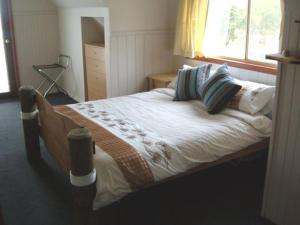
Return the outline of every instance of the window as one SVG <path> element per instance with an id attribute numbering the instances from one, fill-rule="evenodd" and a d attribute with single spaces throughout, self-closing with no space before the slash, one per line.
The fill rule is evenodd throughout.
<path id="1" fill-rule="evenodd" d="M 210 0 L 208 11 L 204 44 L 204 54 L 209 57 L 214 56 L 231 58 L 235 59 L 261 63 L 275 63 L 272 61 L 266 60 L 264 56 L 268 53 L 278 52 L 279 48 L 279 38 L 281 18 L 280 0 Z"/>

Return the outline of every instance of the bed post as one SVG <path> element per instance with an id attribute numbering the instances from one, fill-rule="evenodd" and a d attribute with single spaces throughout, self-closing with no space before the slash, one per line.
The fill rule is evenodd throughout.
<path id="1" fill-rule="evenodd" d="M 36 93 L 35 89 L 31 86 L 22 86 L 19 90 L 19 95 L 21 107 L 21 118 L 23 122 L 23 129 L 24 133 L 25 143 L 27 158 L 29 162 L 35 163 L 39 162 L 40 158 L 41 158 L 40 149 L 39 135 L 38 116 L 38 111 L 36 107 Z"/>
<path id="2" fill-rule="evenodd" d="M 96 172 L 93 165 L 93 158 L 94 148 L 92 140 L 91 134 L 88 129 L 81 128 L 71 130 L 68 136 L 69 146 L 71 158 L 71 163 L 70 180 L 72 185 L 72 189 L 74 208 L 74 224 L 79 225 L 89 225 L 94 224 L 93 207 L 93 201 L 95 197 L 96 191 Z"/>

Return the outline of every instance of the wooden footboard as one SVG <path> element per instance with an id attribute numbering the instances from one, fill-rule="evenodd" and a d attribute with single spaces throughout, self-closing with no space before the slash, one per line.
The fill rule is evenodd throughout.
<path id="1" fill-rule="evenodd" d="M 27 157 L 31 163 L 38 164 L 41 160 L 39 136 L 42 138 L 49 152 L 58 163 L 64 175 L 70 176 L 70 181 L 72 185 L 72 189 L 74 206 L 74 219 L 73 224 L 80 225 L 88 225 L 93 224 L 93 212 L 92 207 L 96 192 L 96 173 L 93 164 L 93 154 L 94 150 L 91 133 L 86 129 L 82 128 L 69 118 L 55 111 L 55 108 L 47 102 L 48 101 L 31 86 L 20 87 L 19 93 L 21 106 L 21 116 L 23 123 L 24 134 Z"/>
<path id="2" fill-rule="evenodd" d="M 68 144 L 68 136 L 69 132 L 73 129 L 80 128 L 80 126 L 70 119 L 56 112 L 53 106 L 49 104 L 46 100 L 41 94 L 37 92 L 36 95 L 36 102 L 38 111 L 39 125 L 39 133 L 43 140 L 48 150 L 52 156 L 58 163 L 60 167 L 65 174 L 69 174 L 70 168 L 71 170 L 70 152 Z"/>

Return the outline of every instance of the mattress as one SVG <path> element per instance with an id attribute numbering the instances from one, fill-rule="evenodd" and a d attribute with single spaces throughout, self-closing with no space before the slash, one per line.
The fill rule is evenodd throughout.
<path id="1" fill-rule="evenodd" d="M 207 113 L 203 104 L 198 100 L 183 102 L 172 101 L 175 93 L 173 89 L 163 88 L 147 92 L 121 97 L 76 104 L 66 106 L 84 119 L 91 122 L 96 126 L 103 128 L 102 145 L 96 146 L 96 153 L 94 157 L 94 163 L 97 173 L 97 192 L 94 202 L 94 210 L 98 209 L 119 200 L 130 193 L 142 187 L 143 182 L 148 183 L 160 181 L 187 171 L 204 163 L 212 162 L 243 149 L 264 139 L 271 135 L 272 121 L 261 113 L 253 116 L 236 110 L 227 109 L 216 115 L 211 115 Z M 109 140 L 114 140 L 113 136 L 119 139 L 121 144 L 117 147 L 103 150 L 102 146 L 108 146 Z M 120 157 L 116 160 L 116 155 L 123 151 L 127 154 L 124 162 L 120 164 Z M 135 183 L 138 179 L 141 183 Z"/>

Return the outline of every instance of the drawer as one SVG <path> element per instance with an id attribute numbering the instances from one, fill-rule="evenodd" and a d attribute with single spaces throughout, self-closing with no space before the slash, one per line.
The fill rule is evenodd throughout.
<path id="1" fill-rule="evenodd" d="M 91 71 L 87 73 L 87 81 L 98 82 L 106 81 L 106 76 L 105 74 L 93 71 Z"/>
<path id="2" fill-rule="evenodd" d="M 93 73 L 93 72 L 88 74 L 87 79 L 88 86 L 100 86 L 98 85 L 102 86 L 106 86 L 106 78 L 104 74 Z"/>
<path id="3" fill-rule="evenodd" d="M 88 92 L 88 99 L 89 101 L 102 99 L 106 99 L 106 90 L 100 90 L 94 89 L 96 90 L 92 90 Z"/>
<path id="4" fill-rule="evenodd" d="M 95 100 L 104 99 L 106 98 L 106 90 L 104 91 L 94 90 L 92 90 L 88 92 L 88 100 L 91 101 Z"/>
<path id="5" fill-rule="evenodd" d="M 93 73 L 89 73 L 91 74 L 88 74 L 87 78 L 88 94 L 89 100 L 101 99 L 106 98 L 106 78 L 104 74 Z"/>
<path id="6" fill-rule="evenodd" d="M 93 72 L 105 74 L 106 73 L 106 69 L 105 62 L 97 60 L 91 58 L 87 58 L 86 61 L 86 67 L 87 73 Z"/>
<path id="7" fill-rule="evenodd" d="M 86 57 L 93 58 L 91 59 L 96 59 L 101 61 L 105 61 L 105 49 L 106 48 L 97 46 L 89 45 L 85 45 L 85 53 Z"/>

